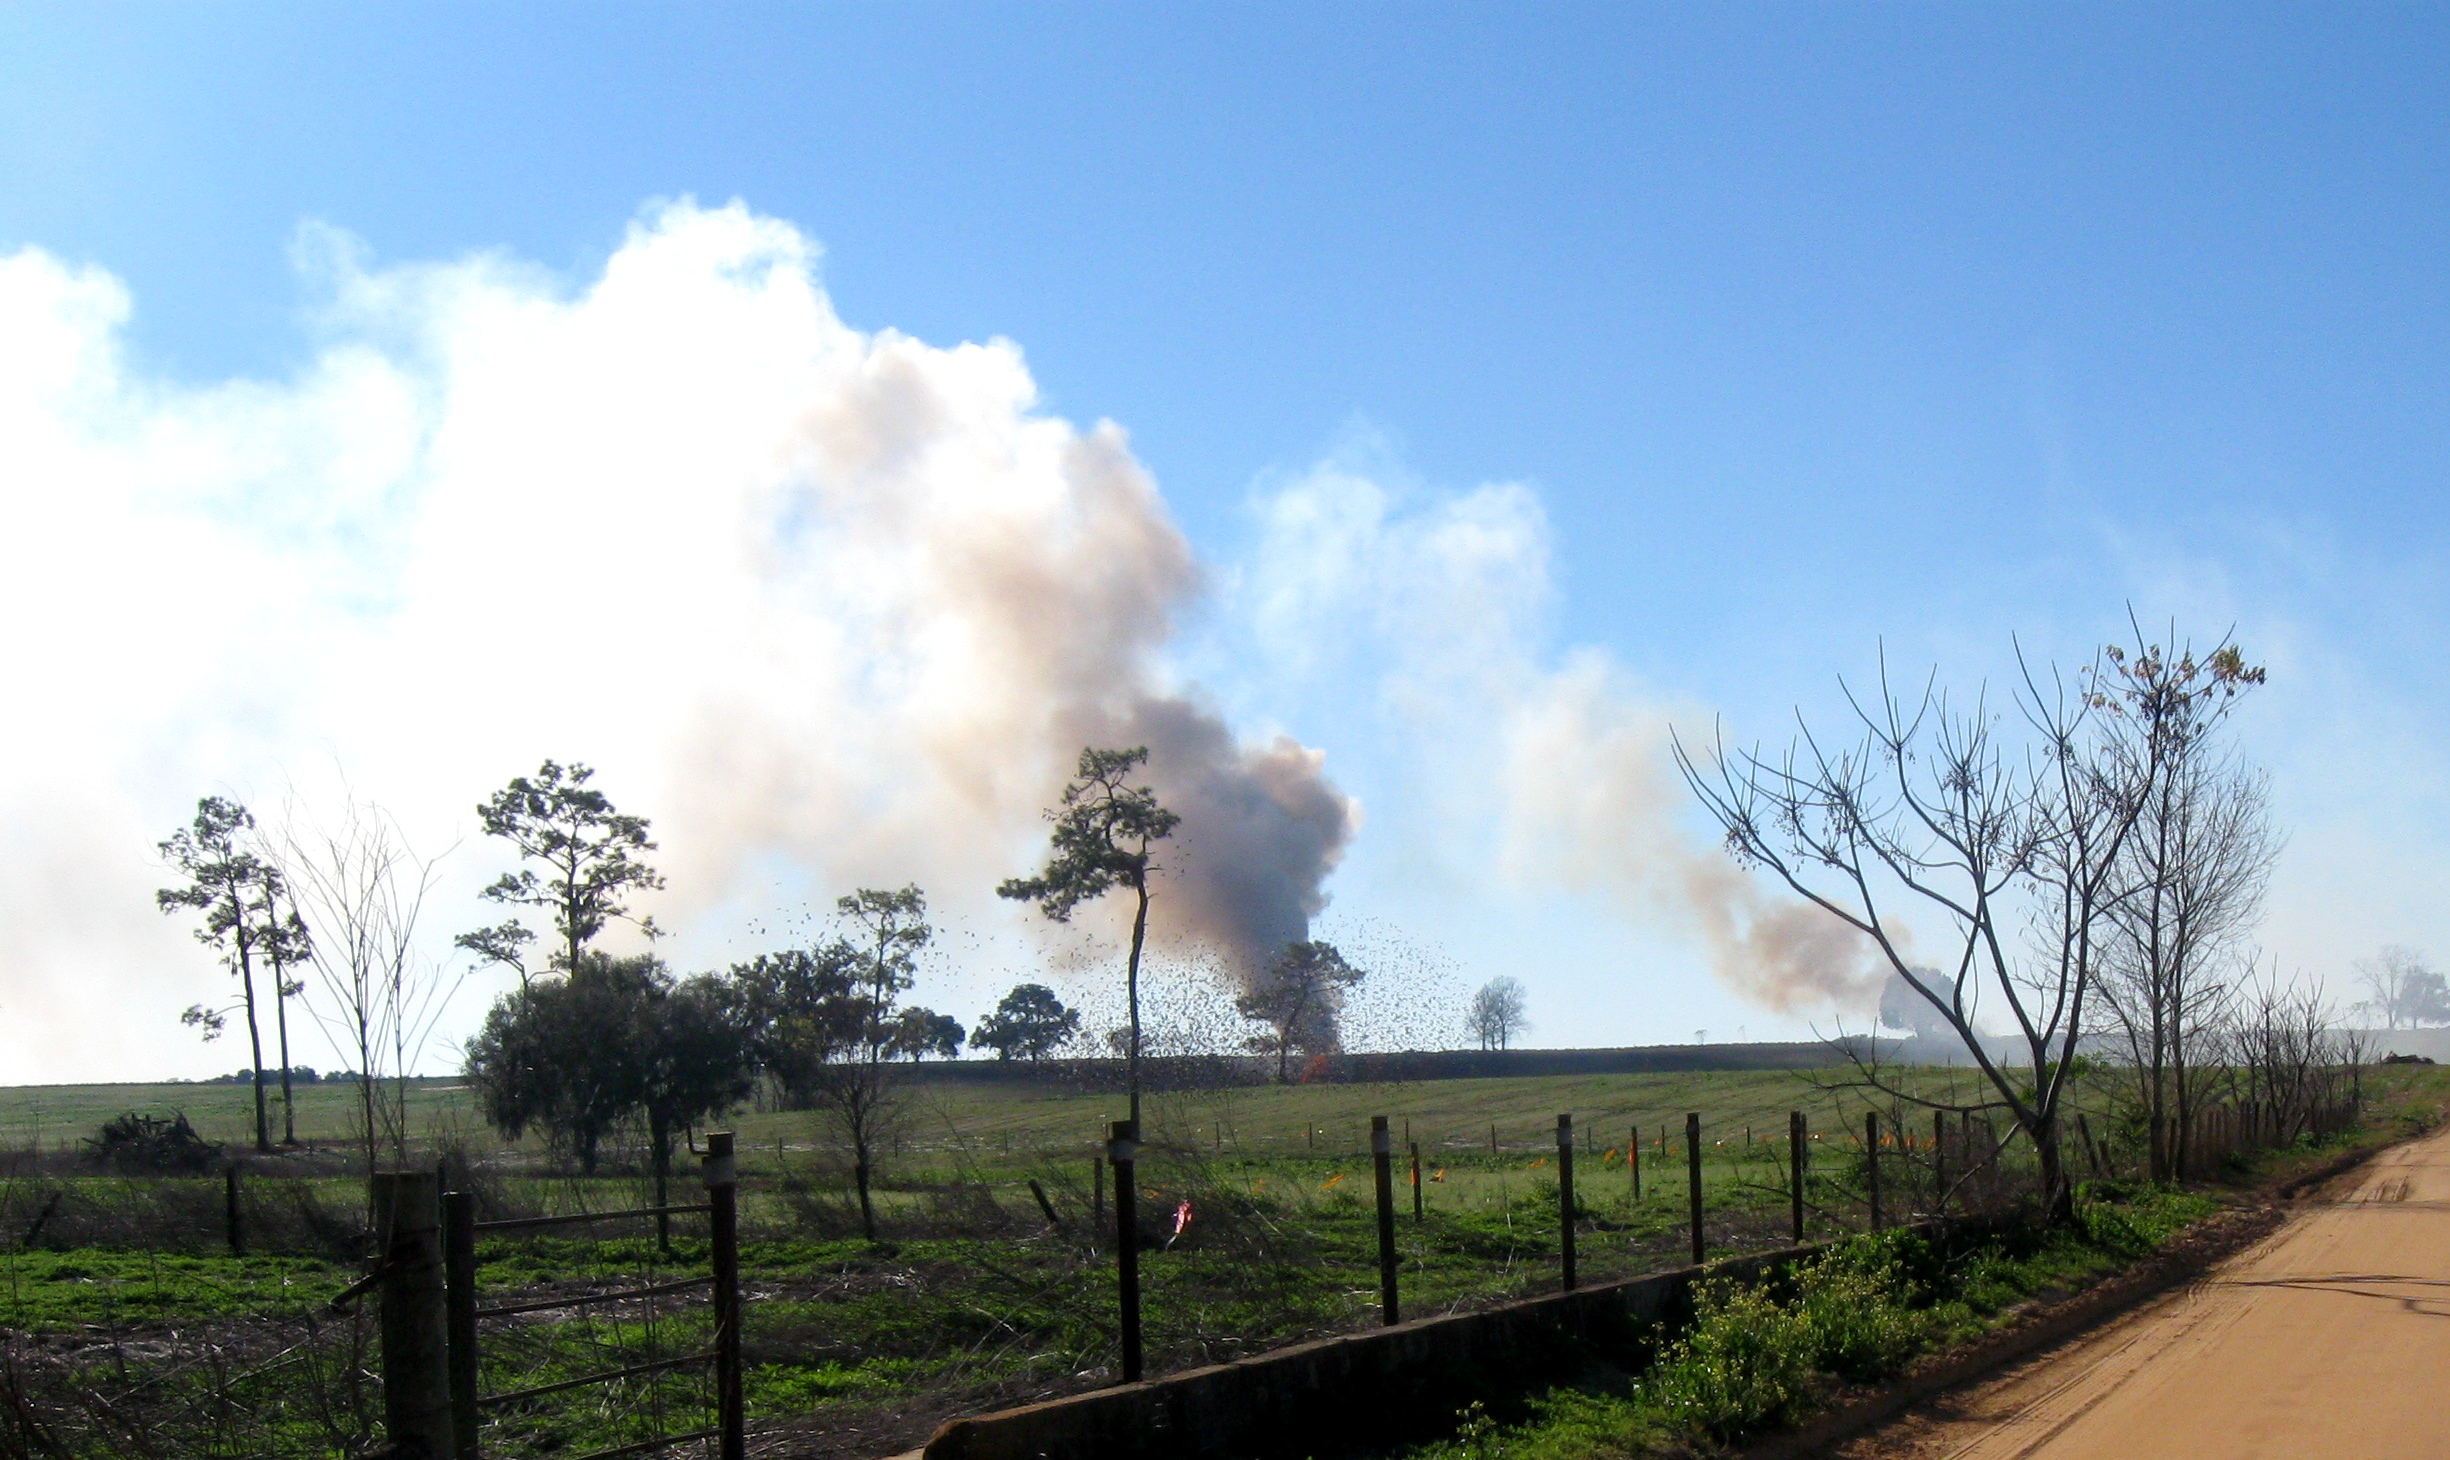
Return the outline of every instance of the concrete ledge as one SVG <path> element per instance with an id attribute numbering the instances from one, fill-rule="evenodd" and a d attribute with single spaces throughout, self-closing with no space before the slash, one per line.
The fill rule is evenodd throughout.
<path id="1" fill-rule="evenodd" d="M 1783 1249 L 1682 1269 L 1292 1346 L 1249 1358 L 944 1424 L 924 1449 L 925 1460 L 1271 1460 L 1293 1460 L 1444 1434 L 1461 1402 L 1538 1376 L 1590 1346 L 1632 1348 L 1652 1325 L 1682 1316 L 1694 1280 L 1705 1275 L 1749 1279 L 1819 1248 Z"/>

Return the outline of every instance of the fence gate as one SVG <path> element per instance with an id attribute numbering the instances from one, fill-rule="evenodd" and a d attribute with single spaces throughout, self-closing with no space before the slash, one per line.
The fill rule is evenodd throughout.
<path id="1" fill-rule="evenodd" d="M 637 1378 L 698 1365 L 711 1365 L 715 1384 L 717 1423 L 711 1427 L 595 1450 L 569 1460 L 608 1460 L 617 1456 L 644 1455 L 696 1440 L 716 1439 L 721 1460 L 745 1460 L 737 1232 L 737 1184 L 732 1133 L 709 1132 L 702 1168 L 707 1200 L 701 1203 L 551 1217 L 476 1222 L 472 1195 L 458 1192 L 444 1194 L 441 1214 L 451 1453 L 455 1460 L 480 1460 L 479 1431 L 485 1409 L 591 1385 Z M 707 1350 L 491 1395 L 479 1392 L 478 1325 L 481 1319 L 626 1301 L 711 1288 L 714 1329 L 712 1346 Z M 581 1224 L 705 1215 L 709 1225 L 710 1271 L 704 1276 L 598 1293 L 479 1305 L 476 1287 L 475 1243 L 480 1234 L 540 1230 Z M 386 1388 L 406 1378 L 393 1375 L 386 1355 Z"/>

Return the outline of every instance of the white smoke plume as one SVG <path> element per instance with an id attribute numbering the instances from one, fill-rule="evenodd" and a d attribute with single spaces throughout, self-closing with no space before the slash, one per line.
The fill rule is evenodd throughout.
<path id="1" fill-rule="evenodd" d="M 1493 859 L 1517 892 L 1600 893 L 1632 924 L 1697 942 L 1719 981 L 1750 1002 L 1775 1011 L 1870 1013 L 1883 977 L 1868 945 L 1823 911 L 1768 887 L 1725 855 L 1702 825 L 1668 754 L 1672 724 L 1708 731 L 1709 715 L 1643 694 L 1606 654 L 1588 649 L 1553 657 L 1542 650 L 1551 591 L 1549 525 L 1534 495 L 1507 484 L 1442 498 L 1382 486 L 1373 472 L 1331 465 L 1278 491 L 1261 504 L 1268 542 L 1250 587 L 1252 613 L 1288 675 L 1332 682 L 1355 678 L 1356 663 L 1320 659 L 1339 625 L 1366 626 L 1379 653 L 1376 684 L 1389 735 L 1419 748 L 1414 786 L 1434 801 L 1435 841 L 1477 860 L 1450 870 L 1459 888 L 1483 879 Z"/>
<path id="2" fill-rule="evenodd" d="M 129 296 L 107 275 L 28 250 L 0 259 L 0 603 L 14 628 L 0 651 L 14 706 L 0 741 L 0 1081 L 145 1076 L 198 1063 L 173 1015 L 219 976 L 152 903 L 151 849 L 210 791 L 266 804 L 338 767 L 430 847 L 467 833 L 475 801 L 547 756 L 592 763 L 617 802 L 655 820 L 678 961 L 728 954 L 712 931 L 869 884 L 922 883 L 942 908 L 1009 928 L 1024 914 L 988 892 L 1043 854 L 1043 813 L 1084 743 L 1151 746 L 1153 783 L 1186 818 L 1159 893 L 1157 931 L 1173 944 L 1215 944 L 1245 967 L 1305 928 L 1357 823 L 1316 752 L 1283 737 L 1247 744 L 1169 665 L 1179 615 L 1204 587 L 1201 568 L 1118 427 L 1079 428 L 1040 412 L 1020 351 L 1004 341 L 944 348 L 844 324 L 817 283 L 813 245 L 783 222 L 682 203 L 643 216 L 597 277 L 573 286 L 499 259 L 377 269 L 341 236 L 310 230 L 301 250 L 322 291 L 320 349 L 293 380 L 188 387 L 150 377 L 124 355 Z M 499 871 L 500 849 L 468 843 L 453 861 L 463 891 Z M 441 938 L 482 916 L 443 908 Z"/>
<path id="3" fill-rule="evenodd" d="M 1671 711 L 1643 703 L 1600 656 L 1585 652 L 1569 659 L 1518 712 L 1510 728 L 1508 858 L 1521 877 L 1554 878 L 1571 889 L 1605 889 L 1650 925 L 1682 928 L 1701 939 L 1718 979 L 1747 1000 L 1777 1012 L 1801 1012 L 1830 1007 L 1858 1013 L 1874 1005 L 1888 969 L 1871 944 L 1824 910 L 1790 896 L 1774 895 L 1720 849 L 1698 840 L 1685 822 L 1692 801 L 1670 758 Z M 1688 712 L 1686 724 L 1707 721 Z"/>

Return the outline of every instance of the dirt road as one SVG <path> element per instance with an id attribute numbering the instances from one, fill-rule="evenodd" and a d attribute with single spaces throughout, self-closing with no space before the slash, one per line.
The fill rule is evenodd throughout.
<path id="1" fill-rule="evenodd" d="M 2196 1284 L 1970 1388 L 1933 1400 L 1834 1452 L 1845 1460 L 2375 1460 L 2450 1457 L 2450 1127 L 2385 1154 L 2339 1183 L 2258 1245 L 2224 1263 Z"/>

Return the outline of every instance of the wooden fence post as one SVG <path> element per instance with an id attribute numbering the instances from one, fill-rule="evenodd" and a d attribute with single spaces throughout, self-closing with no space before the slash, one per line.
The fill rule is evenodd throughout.
<path id="1" fill-rule="evenodd" d="M 1883 1226 L 1879 1165 L 1879 1120 L 1877 1112 L 1866 1112 L 1865 1143 L 1870 1230 L 1877 1231 Z"/>
<path id="2" fill-rule="evenodd" d="M 1791 1221 L 1792 1242 L 1802 1244 L 1805 1236 L 1805 1209 L 1806 1149 L 1807 1139 L 1804 1114 L 1800 1111 L 1791 1111 L 1789 1121 Z"/>
<path id="3" fill-rule="evenodd" d="M 1387 1116 L 1372 1116 L 1370 1138 L 1375 1190 L 1382 1321 L 1387 1327 L 1399 1323 L 1394 1201 L 1392 1174 L 1392 1139 Z"/>
<path id="4" fill-rule="evenodd" d="M 701 1170 L 710 1207 L 710 1245 L 716 1337 L 715 1369 L 720 1460 L 745 1460 L 745 1411 L 742 1342 L 743 1307 L 740 1294 L 737 1210 L 737 1175 L 733 1132 L 709 1131 Z"/>
<path id="5" fill-rule="evenodd" d="M 1690 1240 L 1692 1260 L 1697 1265 L 1703 1262 L 1705 1246 L 1704 1227 L 1703 1165 L 1700 1145 L 1701 1118 L 1698 1112 L 1686 1115 L 1686 1139 L 1688 1159 Z"/>
<path id="6" fill-rule="evenodd" d="M 447 1325 L 448 1373 L 455 1460 L 480 1460 L 479 1372 L 476 1325 L 474 1196 L 466 1192 L 444 1192 L 442 1210 Z"/>
<path id="7" fill-rule="evenodd" d="M 378 1173 L 373 1177 L 376 1230 L 381 1241 L 379 1309 L 385 1424 L 388 1443 L 401 1453 L 443 1456 L 452 1453 L 452 1426 L 444 1284 L 435 1173 L 428 1171 Z"/>
<path id="8" fill-rule="evenodd" d="M 1571 1292 L 1576 1286 L 1576 1274 L 1573 1122 L 1570 1114 L 1561 1113 L 1557 1116 L 1556 1137 L 1559 1178 L 1559 1192 L 1562 1290 Z"/>
<path id="9" fill-rule="evenodd" d="M 1944 1111 L 1933 1110 L 1933 1216 L 1945 1217 L 1947 1194 L 1945 1148 L 1946 1120 Z"/>
<path id="10" fill-rule="evenodd" d="M 226 1242 L 231 1257 L 240 1257 L 244 1255 L 243 1215 L 241 1201 L 240 1173 L 234 1160 L 225 1170 L 224 1197 Z"/>
<path id="11" fill-rule="evenodd" d="M 1114 1195 L 1115 1199 L 1122 1380 L 1127 1384 L 1141 1379 L 1143 1366 L 1136 1216 L 1136 1159 L 1139 1141 L 1136 1121 L 1126 1120 L 1111 1123 L 1107 1157 L 1114 1167 Z"/>

